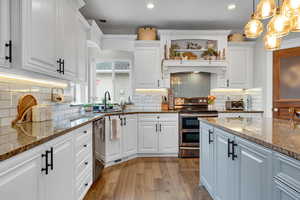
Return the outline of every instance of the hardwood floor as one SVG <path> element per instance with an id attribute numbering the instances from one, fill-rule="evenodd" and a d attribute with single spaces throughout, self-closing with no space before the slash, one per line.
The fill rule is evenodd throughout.
<path id="1" fill-rule="evenodd" d="M 203 187 L 199 188 L 199 163 L 198 159 L 161 158 L 138 158 L 121 164 L 111 167 L 105 169 L 102 176 L 91 188 L 84 200 L 212 200 L 207 191 Z"/>

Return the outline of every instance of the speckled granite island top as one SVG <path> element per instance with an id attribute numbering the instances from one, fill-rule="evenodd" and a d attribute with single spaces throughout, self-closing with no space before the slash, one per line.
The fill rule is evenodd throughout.
<path id="1" fill-rule="evenodd" d="M 6 159 L 42 144 L 71 131 L 94 121 L 102 117 L 107 116 L 115 115 L 132 114 L 148 114 L 171 113 L 176 113 L 176 111 L 142 111 L 130 110 L 132 111 L 120 112 L 115 112 L 102 114 L 100 113 L 81 115 L 67 119 L 58 122 L 50 121 L 30 123 L 21 124 L 14 127 L 6 126 L 0 128 L 0 161 L 6 160 Z"/>
<path id="2" fill-rule="evenodd" d="M 199 118 L 199 120 L 203 122 L 225 131 L 241 137 L 248 140 L 261 145 L 267 148 L 273 149 L 273 150 L 291 157 L 295 159 L 300 160 L 300 124 L 295 122 L 294 123 L 290 121 L 268 118 Z"/>

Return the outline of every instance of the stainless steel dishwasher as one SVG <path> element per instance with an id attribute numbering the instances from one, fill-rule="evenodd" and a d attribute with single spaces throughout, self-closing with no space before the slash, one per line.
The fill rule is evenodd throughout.
<path id="1" fill-rule="evenodd" d="M 101 148 L 104 148 L 104 146 L 102 145 L 105 141 L 105 118 L 101 118 L 93 122 L 93 180 L 94 182 L 100 177 L 103 170 L 104 166 L 101 159 Z"/>

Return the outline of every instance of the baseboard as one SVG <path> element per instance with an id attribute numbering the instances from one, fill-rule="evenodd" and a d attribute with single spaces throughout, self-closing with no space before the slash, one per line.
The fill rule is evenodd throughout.
<path id="1" fill-rule="evenodd" d="M 152 154 L 144 153 L 139 153 L 137 154 L 136 154 L 119 159 L 116 161 L 111 161 L 104 163 L 104 167 L 106 167 L 104 168 L 116 165 L 130 160 L 136 158 L 141 158 L 145 157 L 143 158 L 150 157 L 178 157 L 178 153 L 163 153 L 165 154 L 159 153 L 155 154 L 151 153 Z"/>

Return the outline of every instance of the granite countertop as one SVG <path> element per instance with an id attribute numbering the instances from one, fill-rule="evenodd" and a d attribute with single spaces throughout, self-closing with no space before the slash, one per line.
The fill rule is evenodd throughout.
<path id="1" fill-rule="evenodd" d="M 295 159 L 300 160 L 300 123 L 284 120 L 269 118 L 199 118 L 199 120 L 218 128 L 231 133 L 245 139 L 286 155 Z"/>
<path id="2" fill-rule="evenodd" d="M 142 111 L 132 110 L 130 111 L 121 112 L 103 113 L 94 113 L 82 115 L 74 116 L 71 118 L 65 119 L 61 121 L 52 121 L 36 122 L 20 124 L 16 125 L 15 127 L 7 126 L 0 127 L 0 161 L 5 160 L 13 156 L 35 147 L 39 145 L 47 142 L 55 138 L 65 134 L 75 129 L 85 125 L 106 116 L 128 114 L 144 114 L 167 113 L 178 113 L 175 111 Z"/>
<path id="3" fill-rule="evenodd" d="M 264 111 L 254 110 L 218 110 L 219 113 L 264 113 Z"/>

